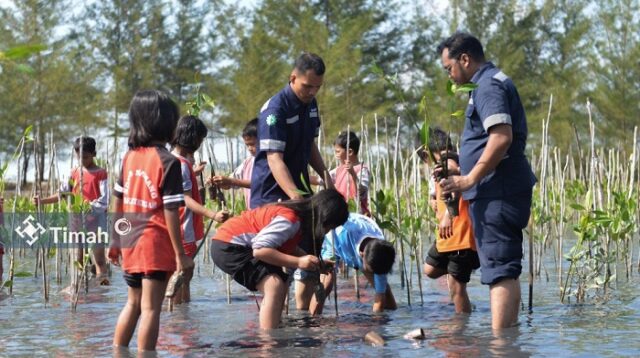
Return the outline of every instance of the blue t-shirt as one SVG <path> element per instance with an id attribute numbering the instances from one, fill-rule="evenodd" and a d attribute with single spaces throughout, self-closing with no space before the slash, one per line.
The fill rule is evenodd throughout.
<path id="1" fill-rule="evenodd" d="M 324 259 L 343 260 L 347 266 L 359 269 L 363 268 L 363 262 L 359 252 L 362 241 L 366 238 L 384 239 L 383 233 L 376 223 L 371 219 L 363 215 L 356 213 L 350 213 L 348 220 L 341 226 L 332 231 L 326 235 L 323 244 L 321 254 Z M 374 274 L 374 284 L 375 292 L 379 294 L 385 293 L 387 286 L 387 274 L 382 275 Z M 336 238 L 335 253 L 334 257 L 334 238 Z"/>
<path id="2" fill-rule="evenodd" d="M 491 62 L 486 62 L 472 77 L 471 81 L 479 86 L 471 92 L 465 115 L 465 123 L 460 151 L 460 166 L 462 175 L 467 175 L 477 163 L 487 144 L 489 136 L 488 131 L 492 126 L 500 124 L 507 124 L 511 126 L 513 134 L 512 142 L 506 154 L 494 171 L 488 174 L 477 184 L 463 193 L 463 198 L 469 200 L 480 198 L 498 198 L 531 190 L 536 181 L 528 160 L 525 155 L 526 140 L 528 132 L 525 113 L 516 88 L 511 80 Z"/>
<path id="3" fill-rule="evenodd" d="M 258 116 L 258 143 L 251 181 L 251 195 L 250 208 L 256 208 L 268 203 L 276 202 L 280 199 L 285 200 L 289 199 L 288 195 L 279 187 L 268 165 L 267 152 L 282 152 L 284 161 L 297 188 L 304 191 L 310 186 L 308 170 L 312 147 L 315 137 L 319 135 L 320 121 L 316 99 L 307 105 L 299 100 L 289 85 L 288 85 L 264 104 Z M 304 179 L 306 186 L 302 182 L 301 175 Z"/>

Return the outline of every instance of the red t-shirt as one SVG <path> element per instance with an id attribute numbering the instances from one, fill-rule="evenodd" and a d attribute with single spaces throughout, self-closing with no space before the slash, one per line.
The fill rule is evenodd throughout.
<path id="1" fill-rule="evenodd" d="M 80 192 L 81 172 L 82 174 L 82 195 L 84 199 L 91 202 L 104 196 L 104 189 L 101 190 L 101 187 L 105 188 L 107 177 L 107 172 L 105 169 L 97 167 L 96 169 L 89 170 L 84 167 L 82 173 L 77 167 L 72 171 L 71 176 L 70 189 L 74 194 L 78 194 Z"/>
<path id="2" fill-rule="evenodd" d="M 265 247 L 277 249 L 281 252 L 292 255 L 301 239 L 301 222 L 294 210 L 278 205 L 267 205 L 256 209 L 245 211 L 240 215 L 229 219 L 222 225 L 218 229 L 213 239 L 220 241 L 239 245 L 249 247 L 256 249 Z"/>
<path id="3" fill-rule="evenodd" d="M 184 196 L 182 187 L 180 161 L 162 146 L 136 148 L 127 152 L 123 160 L 120 176 L 114 188 L 114 194 L 123 201 L 123 213 L 130 222 L 132 230 L 129 234 L 121 236 L 122 263 L 123 269 L 129 273 L 146 273 L 154 271 L 176 271 L 175 255 L 165 220 L 164 209 L 177 209 L 184 205 Z"/>

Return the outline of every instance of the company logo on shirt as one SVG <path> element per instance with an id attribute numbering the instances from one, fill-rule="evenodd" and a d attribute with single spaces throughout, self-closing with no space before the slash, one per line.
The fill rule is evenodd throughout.
<path id="1" fill-rule="evenodd" d="M 267 125 L 272 126 L 276 124 L 277 119 L 275 115 L 273 114 L 269 114 L 271 115 L 267 116 L 266 121 Z"/>

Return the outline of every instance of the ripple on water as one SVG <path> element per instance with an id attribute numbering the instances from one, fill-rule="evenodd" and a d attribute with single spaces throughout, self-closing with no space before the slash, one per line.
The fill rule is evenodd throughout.
<path id="1" fill-rule="evenodd" d="M 218 272 L 212 277 L 207 265 L 192 282 L 193 301 L 186 305 L 176 306 L 173 312 L 162 312 L 158 356 L 172 356 L 323 357 L 371 357 L 460 356 L 464 357 L 501 356 L 639 356 L 640 304 L 637 279 L 616 291 L 617 296 L 607 304 L 559 304 L 557 286 L 536 280 L 533 315 L 521 314 L 520 325 L 497 336 L 491 330 L 487 287 L 480 285 L 476 273 L 469 285 L 469 293 L 475 308 L 471 316 L 455 315 L 444 285 L 439 281 L 424 281 L 423 305 L 416 290 L 413 295 L 411 308 L 406 303 L 406 292 L 401 290 L 397 275 L 393 275 L 390 281 L 400 306 L 399 310 L 382 314 L 371 314 L 371 290 L 361 285 L 362 297 L 359 303 L 355 298 L 352 280 L 339 282 L 339 316 L 335 317 L 333 301 L 329 302 L 323 317 L 311 317 L 295 311 L 292 299 L 290 314 L 283 319 L 283 328 L 266 333 L 258 329 L 256 300 L 261 300 L 232 282 L 231 303 L 227 304 L 224 278 Z M 0 338 L 0 356 L 11 355 L 109 356 L 113 354 L 111 343 L 116 319 L 126 300 L 126 287 L 118 272 L 112 279 L 113 285 L 107 288 L 92 288 L 88 295 L 81 295 L 76 313 L 71 313 L 68 295 L 57 293 L 65 287 L 52 285 L 50 302 L 45 306 L 42 298 L 40 279 L 16 278 L 14 296 L 0 299 L 0 319 L 2 323 Z M 364 334 L 373 330 L 386 340 L 385 347 L 372 347 L 363 341 Z M 404 339 L 405 333 L 419 327 L 425 330 L 425 340 L 417 341 Z M 133 356 L 137 351 L 133 348 L 124 352 Z M 130 347 L 137 346 L 135 336 Z"/>

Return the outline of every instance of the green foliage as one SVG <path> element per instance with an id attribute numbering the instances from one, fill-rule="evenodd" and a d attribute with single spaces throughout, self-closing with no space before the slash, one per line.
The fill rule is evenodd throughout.
<path id="1" fill-rule="evenodd" d="M 206 109 L 213 110 L 215 107 L 215 102 L 206 94 L 200 92 L 200 88 L 198 85 L 194 98 L 186 102 L 185 104 L 187 108 L 187 114 L 194 116 L 199 117 L 202 110 Z"/>

